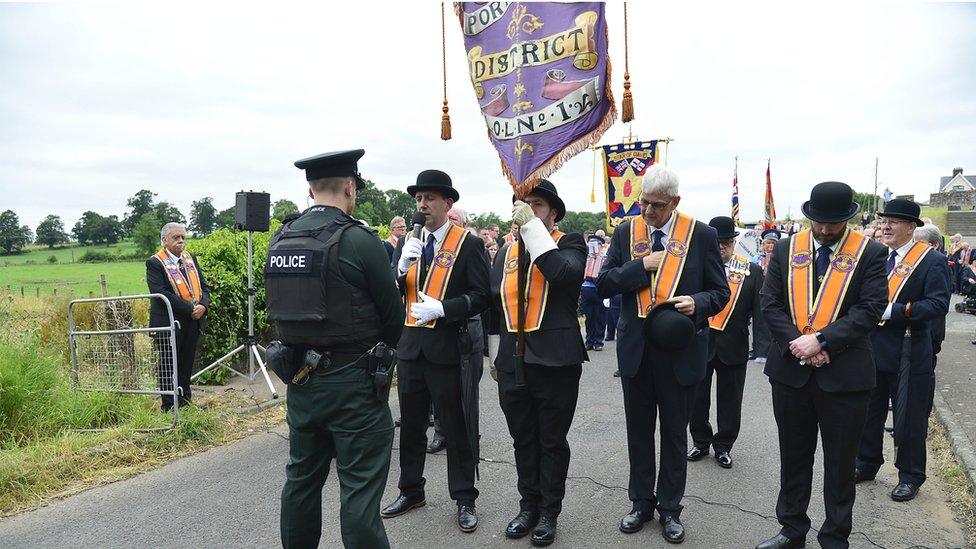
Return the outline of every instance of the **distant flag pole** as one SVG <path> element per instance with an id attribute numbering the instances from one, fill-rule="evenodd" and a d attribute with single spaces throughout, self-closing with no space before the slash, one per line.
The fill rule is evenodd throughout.
<path id="1" fill-rule="evenodd" d="M 772 227 L 776 219 L 776 213 L 773 198 L 771 181 L 770 160 L 767 159 L 766 183 L 765 204 L 765 223 L 768 227 Z"/>
<path id="2" fill-rule="evenodd" d="M 731 202 L 732 203 L 731 210 L 731 216 L 736 226 L 740 225 L 739 218 L 739 200 L 738 191 L 737 174 L 738 158 L 736 155 L 735 160 L 735 164 L 732 187 L 733 186 Z"/>

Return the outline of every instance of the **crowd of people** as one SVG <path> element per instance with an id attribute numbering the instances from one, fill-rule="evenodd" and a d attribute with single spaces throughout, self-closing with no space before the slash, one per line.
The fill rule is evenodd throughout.
<path id="1" fill-rule="evenodd" d="M 478 529 L 479 391 L 486 357 L 514 448 L 519 496 L 504 535 L 543 547 L 555 541 L 570 459 L 569 442 L 584 361 L 612 340 L 623 397 L 631 508 L 616 524 L 622 534 L 638 532 L 657 515 L 665 541 L 680 544 L 687 536 L 681 516 L 689 464 L 712 454 L 721 468 L 733 468 L 748 361 L 762 363 L 770 382 L 780 455 L 780 489 L 775 511 L 782 529 L 756 549 L 803 547 L 812 524 L 808 515 L 818 434 L 823 445 L 825 519 L 816 536 L 823 547 L 848 547 L 857 483 L 874 481 L 884 460 L 883 435 L 891 407 L 898 481 L 890 499 L 912 501 L 926 479 L 926 437 L 934 390 L 934 375 L 952 289 L 976 282 L 956 265 L 974 259 L 959 238 L 951 237 L 947 258 L 940 229 L 920 218 L 918 204 L 895 198 L 865 224 L 852 223 L 860 209 L 848 184 L 836 182 L 817 183 L 801 209 L 808 223 L 791 222 L 740 231 L 730 216 L 699 222 L 682 207 L 677 173 L 652 165 L 641 182 L 640 214 L 607 232 L 563 233 L 557 225 L 567 211 L 555 185 L 546 180 L 513 204 L 511 231 L 469 225 L 449 174 L 425 169 L 406 190 L 418 204 L 413 220 L 394 218 L 386 241 L 351 215 L 364 182 L 357 167 L 364 150 L 324 154 L 295 162 L 305 172 L 314 206 L 286 221 L 270 241 L 265 273 L 266 310 L 279 338 L 269 346 L 268 362 L 288 387 L 289 458 L 281 501 L 281 542 L 286 547 L 317 547 L 321 532 L 321 492 L 334 460 L 339 481 L 342 540 L 347 547 L 389 547 L 383 523 L 426 505 L 425 454 L 447 451 L 447 482 L 459 531 Z M 201 321 L 210 305 L 195 259 L 184 251 L 181 226 L 163 228 L 163 249 L 147 262 L 150 287 L 165 294 L 191 322 Z M 395 348 L 400 437 L 398 494 L 381 508 L 392 452 L 395 425 L 389 405 L 392 352 Z M 739 253 L 742 238 L 755 238 L 753 255 Z M 714 379 L 717 424 L 708 421 Z"/>

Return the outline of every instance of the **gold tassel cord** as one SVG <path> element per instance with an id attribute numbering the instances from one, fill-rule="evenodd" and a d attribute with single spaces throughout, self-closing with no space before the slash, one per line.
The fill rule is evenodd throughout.
<path id="1" fill-rule="evenodd" d="M 622 100 L 622 120 L 624 123 L 631 122 L 634 118 L 633 96 L 630 90 L 631 86 L 629 72 L 628 26 L 627 2 L 624 2 L 624 34 L 625 58 L 624 89 Z"/>
<path id="2" fill-rule="evenodd" d="M 444 3 L 441 2 L 442 43 L 442 62 L 443 84 L 443 100 L 441 124 L 441 140 L 451 140 L 451 123 L 450 121 L 447 94 L 446 59 L 446 33 L 444 9 Z"/>

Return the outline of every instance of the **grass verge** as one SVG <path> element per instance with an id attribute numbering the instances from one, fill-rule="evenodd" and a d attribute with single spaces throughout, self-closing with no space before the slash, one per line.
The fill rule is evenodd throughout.
<path id="1" fill-rule="evenodd" d="M 935 467 L 944 481 L 949 495 L 949 503 L 957 518 L 964 527 L 967 538 L 968 547 L 976 547 L 976 498 L 974 498 L 973 488 L 963 470 L 955 458 L 944 429 L 934 416 L 930 417 L 929 446 L 936 459 Z"/>

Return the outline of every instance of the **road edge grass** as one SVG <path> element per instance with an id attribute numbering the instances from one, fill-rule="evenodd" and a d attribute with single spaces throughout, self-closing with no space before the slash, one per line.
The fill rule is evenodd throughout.
<path id="1" fill-rule="evenodd" d="M 955 514 L 957 519 L 963 527 L 967 541 L 968 547 L 976 547 L 976 496 L 974 496 L 974 488 L 965 472 L 955 456 L 948 439 L 946 430 L 934 414 L 930 417 L 929 430 L 929 447 L 936 460 L 936 469 L 946 486 L 949 506 Z"/>

